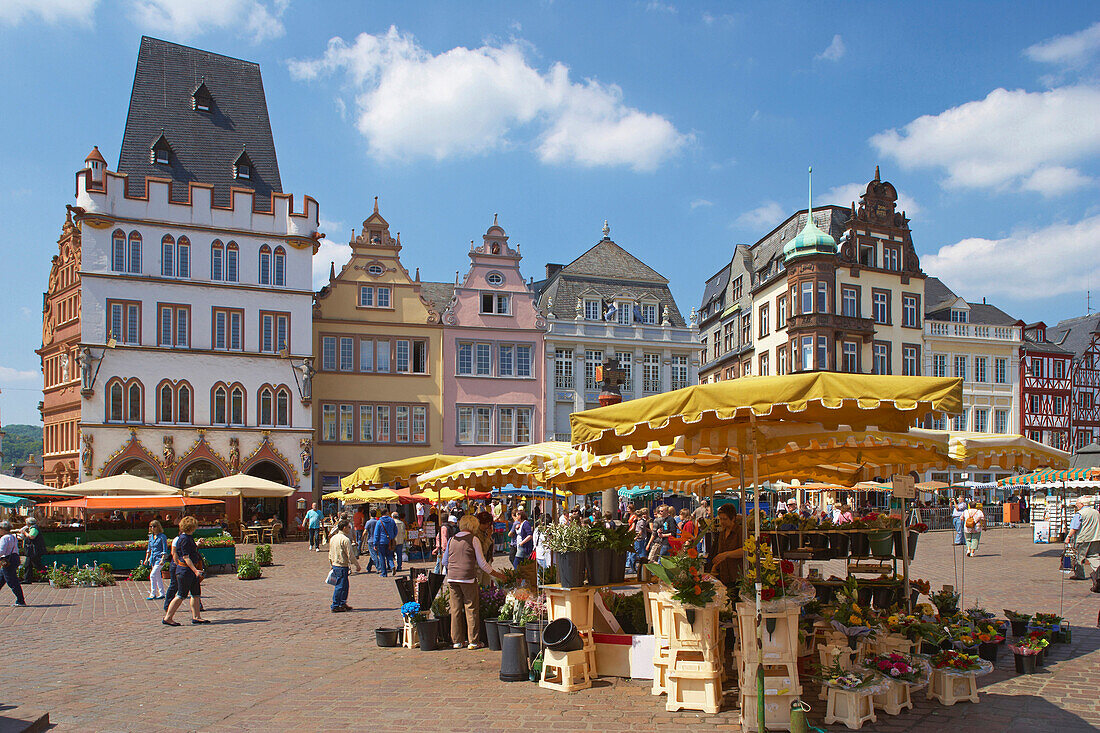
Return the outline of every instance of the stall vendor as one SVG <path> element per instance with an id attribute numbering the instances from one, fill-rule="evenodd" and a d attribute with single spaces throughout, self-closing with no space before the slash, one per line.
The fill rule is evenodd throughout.
<path id="1" fill-rule="evenodd" d="M 744 552 L 741 525 L 741 518 L 730 504 L 724 504 L 718 510 L 718 530 L 709 561 L 712 571 L 723 584 L 730 588 L 737 584 L 742 573 Z"/>

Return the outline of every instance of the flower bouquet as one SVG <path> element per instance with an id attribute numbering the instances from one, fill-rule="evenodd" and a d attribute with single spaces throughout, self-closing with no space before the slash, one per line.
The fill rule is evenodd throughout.
<path id="1" fill-rule="evenodd" d="M 987 611 L 979 606 L 975 606 L 964 611 L 966 616 L 973 621 L 982 621 L 994 618 L 994 614 Z"/>
<path id="2" fill-rule="evenodd" d="M 1040 660 L 1044 657 L 1046 648 L 1049 642 L 1039 634 L 1035 636 L 1028 636 L 1018 640 L 1013 644 L 1009 645 L 1009 649 L 1013 652 L 1016 670 L 1018 674 L 1031 674 L 1041 664 Z"/>
<path id="3" fill-rule="evenodd" d="M 716 580 L 704 572 L 705 561 L 694 548 L 689 546 L 677 555 L 669 557 L 661 557 L 657 563 L 646 564 L 646 568 L 655 576 L 673 589 L 672 598 L 682 604 L 700 607 L 704 607 L 715 599 L 717 593 Z"/>
<path id="4" fill-rule="evenodd" d="M 960 598 L 960 594 L 946 586 L 930 596 L 931 601 L 936 607 L 941 616 L 953 616 L 958 613 L 958 606 Z"/>
<path id="5" fill-rule="evenodd" d="M 415 602 L 407 602 L 401 606 L 400 611 L 402 616 L 407 622 L 415 624 L 426 620 L 426 615 L 422 612 L 420 604 Z"/>
<path id="6" fill-rule="evenodd" d="M 835 608 L 827 617 L 833 627 L 848 637 L 849 648 L 855 649 L 858 641 L 862 639 L 874 638 L 877 634 L 874 616 L 865 608 L 858 603 L 857 598 L 858 585 L 855 577 L 849 577 L 838 593 Z"/>
<path id="7" fill-rule="evenodd" d="M 1010 623 L 1013 636 L 1018 637 L 1024 636 L 1026 633 L 1027 626 L 1031 619 L 1031 615 L 1027 614 L 1022 614 L 1010 609 L 1003 609 L 1006 617 Z"/>
<path id="8" fill-rule="evenodd" d="M 970 655 L 954 650 L 943 650 L 931 657 L 930 662 L 935 669 L 953 672 L 968 672 L 979 671 L 982 667 L 982 661 L 975 655 Z"/>
<path id="9" fill-rule="evenodd" d="M 924 663 L 918 661 L 907 655 L 896 653 L 889 653 L 872 656 L 864 660 L 863 666 L 879 673 L 885 678 L 895 681 L 916 684 L 926 682 L 929 671 Z"/>
<path id="10" fill-rule="evenodd" d="M 763 610 L 782 610 L 789 601 L 802 606 L 817 596 L 814 587 L 809 582 L 794 575 L 795 569 L 794 564 L 787 560 L 776 560 L 770 547 L 762 542 L 758 544 L 752 536 L 745 540 L 744 549 L 748 564 L 739 586 L 739 595 L 742 601 L 754 602 L 757 582 L 761 587 L 761 599 L 766 605 Z M 756 573 L 759 564 L 759 579 Z"/>
<path id="11" fill-rule="evenodd" d="M 919 534 L 923 534 L 929 530 L 929 524 L 917 522 L 909 525 L 909 529 L 911 532 L 915 532 Z"/>
<path id="12" fill-rule="evenodd" d="M 873 692 L 876 687 L 882 683 L 882 679 L 877 673 L 870 671 L 846 670 L 841 668 L 839 662 L 835 662 L 832 666 L 820 668 L 818 674 L 813 676 L 824 686 L 846 691 L 856 691 Z"/>

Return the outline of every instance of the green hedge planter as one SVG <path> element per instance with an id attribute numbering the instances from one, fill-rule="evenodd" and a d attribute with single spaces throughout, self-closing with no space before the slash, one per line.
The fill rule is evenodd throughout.
<path id="1" fill-rule="evenodd" d="M 76 537 L 80 538 L 82 544 L 104 542 L 145 541 L 148 537 L 148 532 L 142 529 L 119 529 L 117 530 L 93 530 L 89 531 L 71 530 L 48 530 L 43 532 L 43 537 L 48 549 L 57 545 L 68 544 L 76 544 Z M 221 534 L 221 529 L 217 527 L 205 527 L 197 529 L 193 536 L 197 538 L 217 536 Z M 166 535 L 170 540 L 178 534 L 178 528 L 170 527 L 165 530 Z"/>
<path id="2" fill-rule="evenodd" d="M 111 551 L 95 552 L 48 554 L 42 558 L 47 566 L 52 566 L 55 562 L 59 565 L 72 566 L 79 564 L 109 563 L 117 571 L 127 571 L 136 568 L 145 558 L 145 551 L 130 551 Z M 217 565 L 233 565 L 236 561 L 235 547 L 219 547 L 215 548 L 201 548 L 200 550 L 208 566 Z"/>

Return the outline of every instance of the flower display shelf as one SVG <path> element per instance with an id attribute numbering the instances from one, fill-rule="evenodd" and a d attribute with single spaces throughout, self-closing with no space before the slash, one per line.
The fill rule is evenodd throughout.
<path id="1" fill-rule="evenodd" d="M 827 686 L 827 706 L 824 721 L 827 725 L 837 723 L 841 723 L 851 730 L 860 729 L 865 722 L 877 722 L 873 704 L 874 687 L 851 690 L 847 690 L 832 686 Z"/>
<path id="2" fill-rule="evenodd" d="M 580 631 L 592 631 L 594 620 L 594 597 L 597 589 L 590 587 L 585 587 L 566 589 L 556 585 L 539 586 L 546 599 L 546 607 L 549 621 L 565 618 L 569 618 Z"/>
<path id="3" fill-rule="evenodd" d="M 951 706 L 959 702 L 966 701 L 974 703 L 980 702 L 976 678 L 989 673 L 993 670 L 992 664 L 984 660 L 980 660 L 980 667 L 976 670 L 966 671 L 950 669 L 932 669 L 931 677 L 926 695 L 928 699 L 934 699 L 946 706 Z"/>
<path id="4" fill-rule="evenodd" d="M 916 653 L 919 643 L 910 640 L 905 636 L 898 634 L 889 633 L 878 637 L 869 644 L 869 652 L 872 654 L 883 654 L 896 653 L 910 655 Z"/>
<path id="5" fill-rule="evenodd" d="M 791 704 L 799 697 L 795 694 L 779 695 L 770 695 L 766 693 L 764 698 L 765 730 L 791 731 Z M 742 732 L 758 731 L 757 700 L 754 687 L 752 693 L 742 692 L 740 698 L 741 710 L 740 721 Z"/>
<path id="6" fill-rule="evenodd" d="M 913 708 L 911 697 L 912 684 L 905 682 L 885 678 L 886 688 L 883 692 L 873 695 L 873 701 L 874 707 L 890 715 L 898 715 L 904 710 Z"/>
<path id="7" fill-rule="evenodd" d="M 720 711 L 722 697 L 721 678 L 719 672 L 697 672 L 670 670 L 667 673 L 667 690 L 666 711 L 672 712 L 685 709 L 701 711 L 710 714 L 716 714 Z"/>
<path id="8" fill-rule="evenodd" d="M 857 652 L 849 648 L 846 642 L 842 645 L 836 644 L 819 646 L 818 650 L 820 666 L 824 669 L 831 667 L 836 663 L 841 669 L 846 671 L 854 668 L 854 658 Z M 823 685 L 819 691 L 819 700 L 827 700 L 827 687 Z"/>
<path id="9" fill-rule="evenodd" d="M 761 649 L 757 649 L 756 611 L 754 605 L 746 602 L 736 604 L 738 627 L 738 639 L 741 639 L 745 661 L 751 663 L 777 664 L 796 660 L 798 650 L 798 621 L 800 613 L 800 606 L 793 604 L 782 610 L 762 613 L 764 630 Z"/>
<path id="10" fill-rule="evenodd" d="M 416 624 L 405 618 L 403 624 L 402 641 L 401 646 L 404 648 L 415 649 L 419 648 L 419 641 Z"/>
<path id="11" fill-rule="evenodd" d="M 544 652 L 544 658 L 541 677 L 539 685 L 544 688 L 564 692 L 572 692 L 592 687 L 592 679 L 587 652 L 583 650 L 564 652 L 557 651 L 547 648 Z"/>

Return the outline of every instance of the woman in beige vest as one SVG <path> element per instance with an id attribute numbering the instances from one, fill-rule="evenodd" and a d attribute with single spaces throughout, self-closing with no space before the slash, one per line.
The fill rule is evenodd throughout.
<path id="1" fill-rule="evenodd" d="M 458 649 L 465 645 L 470 649 L 482 648 L 479 631 L 479 596 L 478 569 L 498 579 L 503 579 L 503 575 L 493 569 L 485 559 L 477 534 L 479 523 L 476 517 L 468 514 L 459 519 L 458 532 L 448 541 L 447 580 L 450 594 L 451 632 L 454 649 Z"/>

